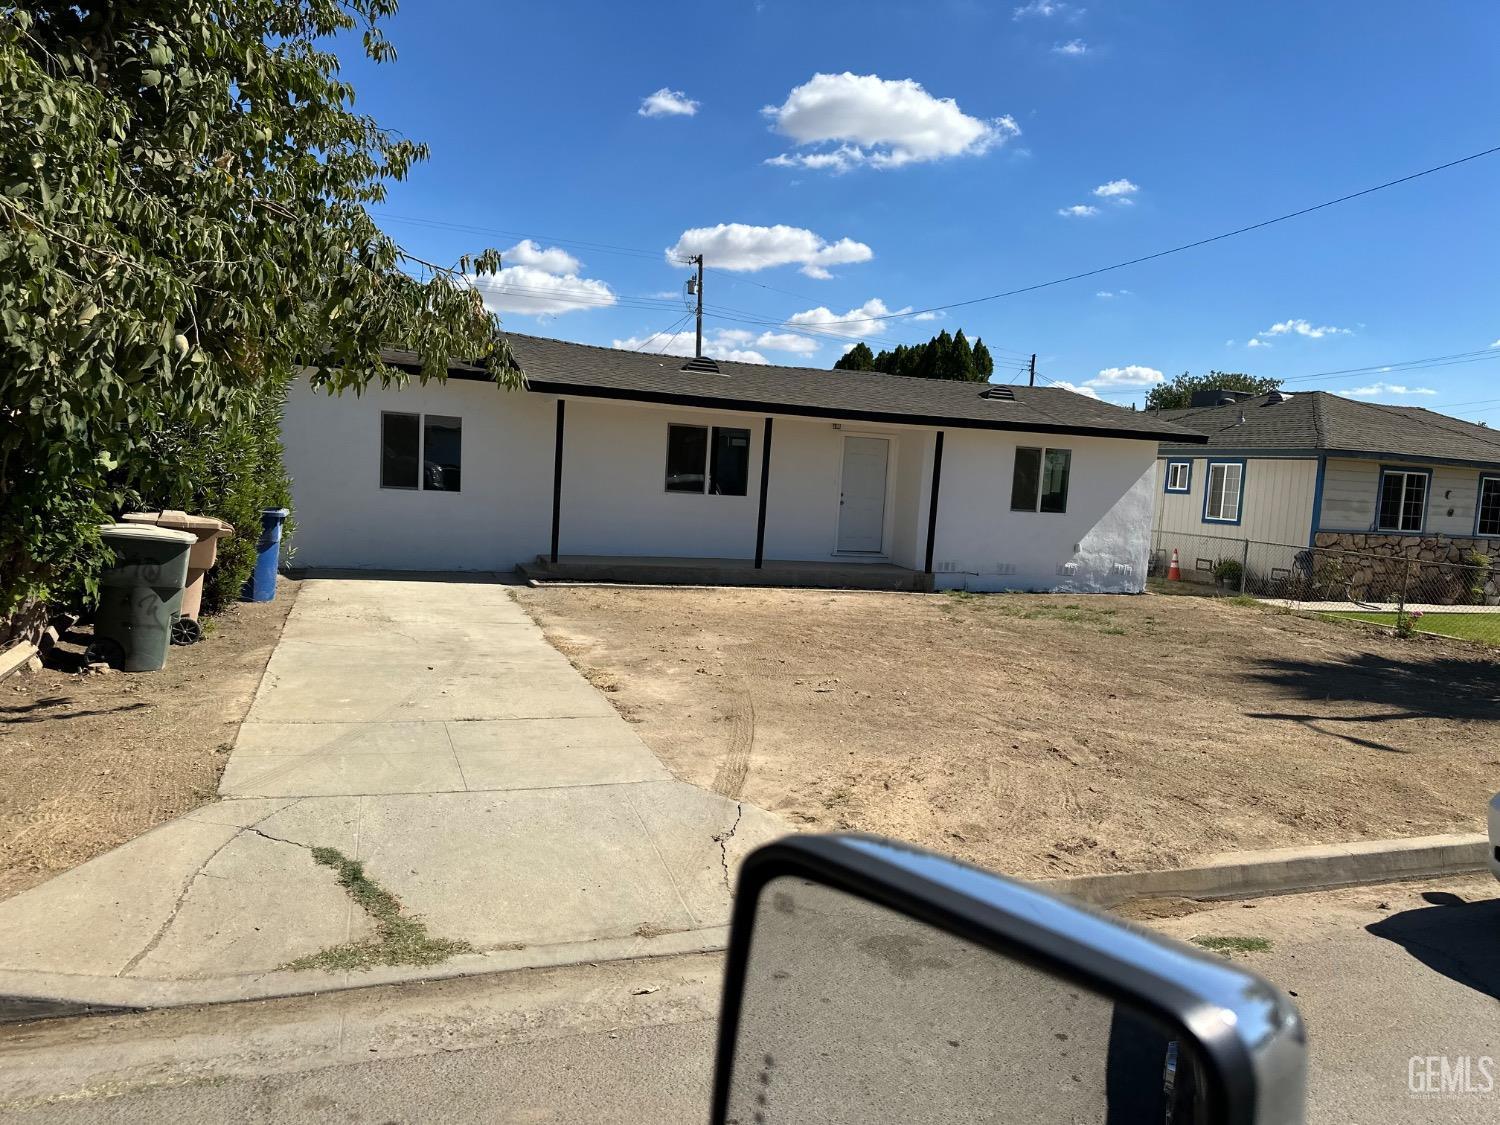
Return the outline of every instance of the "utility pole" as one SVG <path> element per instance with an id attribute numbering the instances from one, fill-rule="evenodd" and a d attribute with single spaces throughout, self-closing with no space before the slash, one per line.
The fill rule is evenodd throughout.
<path id="1" fill-rule="evenodd" d="M 689 264 L 696 264 L 697 269 L 696 278 L 689 281 L 689 293 L 696 295 L 696 331 L 695 358 L 702 358 L 703 312 L 703 288 L 704 256 L 701 254 L 688 258 Z"/>
<path id="2" fill-rule="evenodd" d="M 1036 369 L 1036 361 L 1037 357 L 1034 352 L 1031 356 L 1029 370 L 1029 386 L 1035 387 Z"/>

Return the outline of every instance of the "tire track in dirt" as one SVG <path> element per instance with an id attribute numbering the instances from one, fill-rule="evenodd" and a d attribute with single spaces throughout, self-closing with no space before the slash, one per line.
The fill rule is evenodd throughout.
<path id="1" fill-rule="evenodd" d="M 747 779 L 751 752 L 753 748 L 755 724 L 754 702 L 747 681 L 740 679 L 738 693 L 733 695 L 729 717 L 729 743 L 727 751 L 716 772 L 712 785 L 713 792 L 730 799 L 739 799 Z"/>

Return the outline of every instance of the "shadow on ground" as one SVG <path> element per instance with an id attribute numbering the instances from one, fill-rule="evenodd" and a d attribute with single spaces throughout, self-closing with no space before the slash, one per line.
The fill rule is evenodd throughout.
<path id="1" fill-rule="evenodd" d="M 1415 651 L 1410 659 L 1395 660 L 1373 653 L 1360 653 L 1342 661 L 1285 659 L 1259 661 L 1247 676 L 1291 698 L 1319 702 L 1368 702 L 1386 708 L 1376 715 L 1339 721 L 1384 722 L 1408 718 L 1493 719 L 1500 704 L 1500 662 L 1487 659 L 1464 659 L 1447 656 L 1425 656 Z M 1286 715 L 1259 716 L 1302 720 L 1311 716 Z"/>
<path id="2" fill-rule="evenodd" d="M 1396 943 L 1430 969 L 1485 995 L 1500 999 L 1500 944 L 1495 936 L 1500 932 L 1500 898 L 1466 902 L 1458 896 L 1447 892 L 1428 892 L 1422 896 L 1431 905 L 1394 914 L 1366 927 L 1367 933 Z"/>

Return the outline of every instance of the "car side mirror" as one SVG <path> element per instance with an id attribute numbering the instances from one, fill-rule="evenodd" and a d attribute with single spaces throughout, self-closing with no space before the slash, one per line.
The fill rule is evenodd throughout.
<path id="1" fill-rule="evenodd" d="M 1303 1119 L 1306 1043 L 1300 1015 L 1281 989 L 1222 958 L 1180 944 L 1022 883 L 904 845 L 868 836 L 794 836 L 756 850 L 741 867 L 730 937 L 712 1111 L 715 1125 L 770 1125 L 776 1123 L 1048 1122 L 1295 1123 Z"/>

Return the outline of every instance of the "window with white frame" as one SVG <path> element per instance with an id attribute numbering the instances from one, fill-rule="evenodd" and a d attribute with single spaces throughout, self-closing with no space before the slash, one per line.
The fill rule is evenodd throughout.
<path id="1" fill-rule="evenodd" d="M 462 423 L 459 417 L 383 412 L 381 416 L 381 446 L 380 483 L 383 488 L 413 490 L 459 492 L 461 484 Z"/>
<path id="2" fill-rule="evenodd" d="M 1500 536 L 1500 476 L 1480 476 L 1477 507 L 1476 533 L 1481 536 Z"/>
<path id="3" fill-rule="evenodd" d="M 1429 475 L 1426 471 L 1381 469 L 1380 492 L 1377 516 L 1377 530 L 1397 532 L 1418 532 L 1423 529 L 1429 481 Z"/>
<path id="4" fill-rule="evenodd" d="M 1191 461 L 1183 460 L 1181 461 L 1168 461 L 1166 467 L 1165 492 L 1185 493 L 1190 491 L 1191 469 Z"/>
<path id="5" fill-rule="evenodd" d="M 1047 513 L 1062 513 L 1066 511 L 1072 451 L 1064 449 L 1021 447 L 1016 450 L 1012 487 L 1011 510 L 1016 511 L 1029 511 Z"/>
<path id="6" fill-rule="evenodd" d="M 1212 522 L 1240 523 L 1244 477 L 1244 464 L 1240 462 L 1210 462 L 1207 468 L 1204 520 Z"/>

